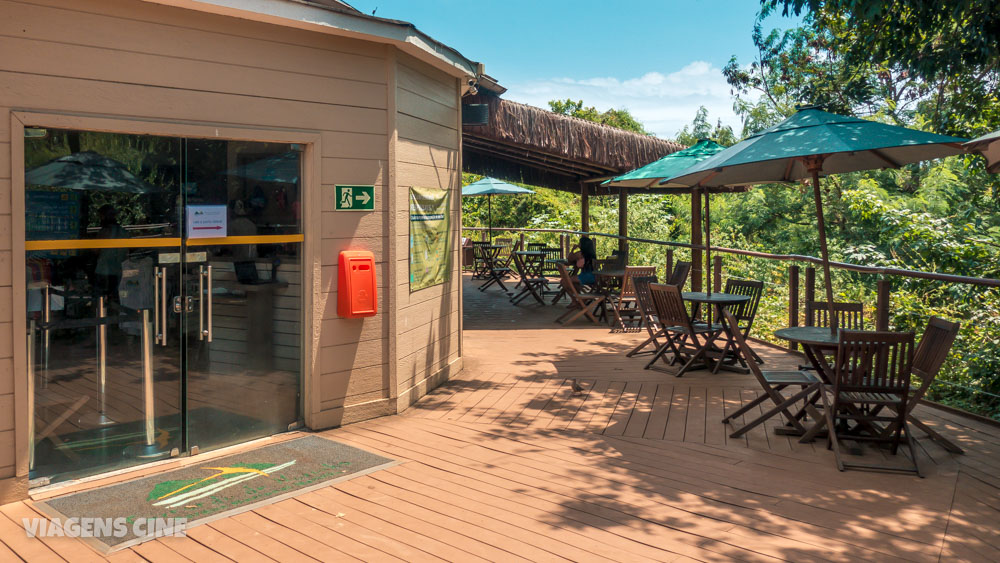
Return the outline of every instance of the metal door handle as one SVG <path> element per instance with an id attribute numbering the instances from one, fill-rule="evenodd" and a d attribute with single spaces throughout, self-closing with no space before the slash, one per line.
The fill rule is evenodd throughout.
<path id="1" fill-rule="evenodd" d="M 200 266 L 199 275 L 199 340 L 206 340 L 212 342 L 213 331 L 212 314 L 212 265 Z M 206 307 L 204 306 L 207 301 L 207 330 L 205 320 Z M 205 281 L 207 277 L 207 295 L 205 291 Z"/>
<path id="2" fill-rule="evenodd" d="M 165 347 L 167 344 L 167 296 L 166 267 L 157 266 L 154 270 L 154 344 L 160 344 Z"/>

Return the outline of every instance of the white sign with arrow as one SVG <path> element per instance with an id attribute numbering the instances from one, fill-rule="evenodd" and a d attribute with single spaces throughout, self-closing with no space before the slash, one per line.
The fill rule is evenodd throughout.
<path id="1" fill-rule="evenodd" d="M 227 236 L 227 205 L 187 205 L 186 210 L 187 221 L 186 226 L 186 238 L 214 238 Z"/>

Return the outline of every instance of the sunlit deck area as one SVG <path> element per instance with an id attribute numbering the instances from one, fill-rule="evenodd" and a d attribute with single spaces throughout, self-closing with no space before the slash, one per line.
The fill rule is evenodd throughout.
<path id="1" fill-rule="evenodd" d="M 1000 427 L 926 406 L 918 407 L 918 417 L 963 447 L 966 455 L 951 455 L 926 438 L 919 441 L 919 454 L 927 477 L 837 470 L 824 438 L 810 445 L 772 432 L 778 419 L 734 441 L 720 419 L 760 392 L 750 375 L 696 371 L 679 378 L 642 369 L 646 359 L 623 356 L 641 335 L 610 333 L 606 328 L 578 323 L 565 328 L 552 322 L 562 306 L 512 306 L 499 290 L 481 292 L 465 282 L 464 371 L 404 413 L 326 431 L 324 436 L 404 462 L 399 465 L 190 529 L 187 538 L 161 538 L 111 555 L 117 561 L 344 560 L 556 561 L 561 560 L 659 561 L 790 560 L 968 560 L 1000 560 Z M 38 515 L 32 501 L 0 507 L 0 560 L 88 561 L 102 558 L 74 538 L 26 538 L 20 518 Z M 797 365 L 802 359 L 778 349 L 757 346 L 768 365 Z M 575 394 L 570 385 L 575 378 L 584 390 Z M 884 455 L 868 449 L 864 456 Z"/>

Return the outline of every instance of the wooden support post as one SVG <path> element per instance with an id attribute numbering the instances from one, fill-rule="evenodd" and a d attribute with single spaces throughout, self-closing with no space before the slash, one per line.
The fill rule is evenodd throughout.
<path id="1" fill-rule="evenodd" d="M 815 301 L 815 277 L 816 271 L 814 267 L 810 266 L 806 268 L 805 295 L 805 301 L 810 302 Z M 805 326 L 812 326 L 812 319 L 807 315 L 805 322 Z"/>
<path id="2" fill-rule="evenodd" d="M 565 259 L 567 255 L 567 243 L 568 245 L 567 236 L 565 233 L 560 233 L 560 257 Z"/>
<path id="3" fill-rule="evenodd" d="M 519 236 L 519 249 L 522 251 L 526 250 L 525 241 L 525 236 L 524 232 L 521 232 Z"/>
<path id="4" fill-rule="evenodd" d="M 889 330 L 889 321 L 890 293 L 891 289 L 889 280 L 880 278 L 877 282 L 877 305 L 876 330 L 881 331 L 885 331 Z"/>
<path id="5" fill-rule="evenodd" d="M 666 252 L 666 266 L 665 275 L 663 279 L 662 283 L 667 283 L 669 280 L 673 271 L 674 265 L 674 252 L 672 248 L 668 248 Z"/>
<path id="6" fill-rule="evenodd" d="M 628 211 L 628 192 L 627 188 L 620 188 L 619 195 L 619 205 L 618 209 L 619 215 L 618 233 L 620 237 L 628 237 L 627 221 Z M 619 254 L 626 256 L 628 249 L 628 241 L 619 238 L 618 243 Z"/>
<path id="7" fill-rule="evenodd" d="M 701 200 L 698 188 L 692 188 L 691 199 L 691 245 L 698 246 L 702 245 L 702 233 Z M 691 269 L 690 273 L 691 281 L 691 290 L 695 292 L 703 291 L 702 278 L 703 273 L 702 268 L 702 250 L 695 248 L 691 252 Z"/>
<path id="8" fill-rule="evenodd" d="M 590 232 L 590 226 L 589 217 L 590 213 L 589 194 L 588 186 L 582 182 L 580 183 L 581 189 L 581 231 L 586 232 Z"/>
<path id="9" fill-rule="evenodd" d="M 795 327 L 799 325 L 799 277 L 800 269 L 798 265 L 793 264 L 789 268 L 789 284 L 788 319 L 789 327 Z M 791 341 L 788 346 L 790 350 L 797 350 L 797 343 Z"/>
<path id="10" fill-rule="evenodd" d="M 722 292 L 722 257 L 718 255 L 713 257 L 714 283 L 714 292 Z"/>

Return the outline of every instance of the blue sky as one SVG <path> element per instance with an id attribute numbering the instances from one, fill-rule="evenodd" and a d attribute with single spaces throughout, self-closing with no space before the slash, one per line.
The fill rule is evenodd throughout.
<path id="1" fill-rule="evenodd" d="M 751 34 L 760 2 L 753 0 L 621 0 L 615 1 L 489 0 L 347 0 L 359 10 L 379 16 L 409 21 L 436 39 L 485 64 L 487 72 L 509 90 L 503 97 L 546 108 L 548 99 L 579 99 L 602 110 L 626 107 L 656 135 L 669 138 L 692 119 L 700 104 L 708 107 L 712 121 L 719 118 L 739 131 L 739 121 L 732 111 L 732 96 L 720 70 L 735 54 L 741 63 L 749 63 L 756 56 Z M 765 26 L 785 28 L 796 25 L 797 20 L 771 16 Z"/>

